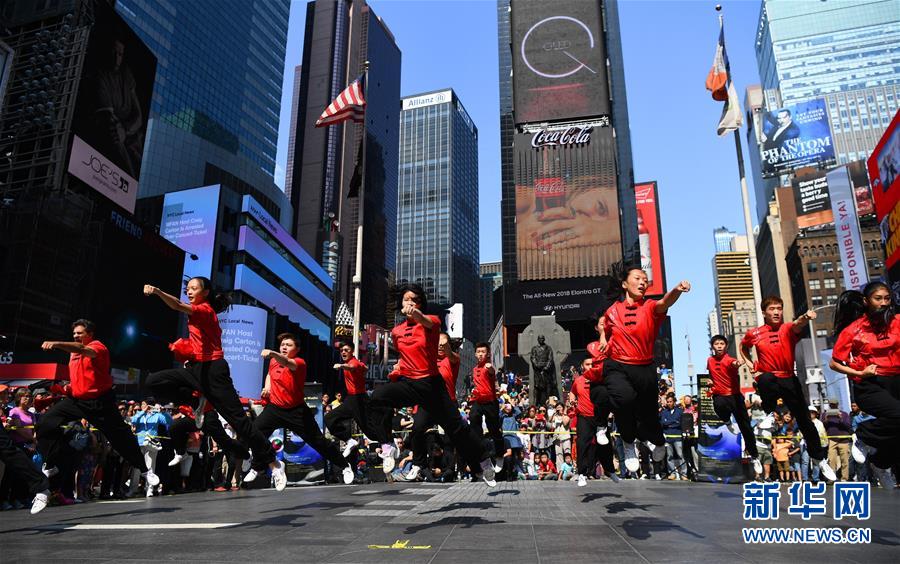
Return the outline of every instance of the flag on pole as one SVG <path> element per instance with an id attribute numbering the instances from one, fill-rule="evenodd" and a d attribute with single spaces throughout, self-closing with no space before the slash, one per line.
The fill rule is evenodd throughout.
<path id="1" fill-rule="evenodd" d="M 344 89 L 330 105 L 324 110 L 319 119 L 315 122 L 315 127 L 322 127 L 336 124 L 349 120 L 356 122 L 362 122 L 364 119 L 366 102 L 364 96 L 365 89 L 364 76 L 360 76 Z"/>
<path id="2" fill-rule="evenodd" d="M 706 78 L 706 87 L 712 94 L 713 100 L 725 102 L 717 129 L 718 136 L 722 136 L 741 127 L 742 123 L 742 112 L 737 92 L 731 79 L 730 67 L 725 44 L 723 21 L 720 17 L 720 32 L 712 66 Z"/>

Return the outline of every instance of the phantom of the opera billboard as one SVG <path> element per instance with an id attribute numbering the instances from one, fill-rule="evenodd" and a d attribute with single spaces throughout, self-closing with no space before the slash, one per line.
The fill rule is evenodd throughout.
<path id="1" fill-rule="evenodd" d="M 760 145 L 763 177 L 770 178 L 785 174 L 802 167 L 814 166 L 820 168 L 830 167 L 836 163 L 826 106 L 824 99 L 816 99 L 806 102 L 789 106 L 764 113 Z"/>

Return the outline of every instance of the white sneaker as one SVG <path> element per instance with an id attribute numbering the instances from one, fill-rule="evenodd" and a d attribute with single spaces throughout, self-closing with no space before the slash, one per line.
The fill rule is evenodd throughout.
<path id="1" fill-rule="evenodd" d="M 350 456 L 354 449 L 359 443 L 356 439 L 350 438 L 347 442 L 345 447 L 342 452 L 342 454 L 346 459 Z"/>
<path id="2" fill-rule="evenodd" d="M 51 478 L 59 473 L 59 470 L 57 466 L 51 467 L 47 467 L 46 463 L 42 465 L 42 472 L 47 478 Z"/>
<path id="3" fill-rule="evenodd" d="M 257 478 L 258 474 L 256 470 L 251 468 L 249 471 L 247 471 L 243 478 L 243 482 L 252 482 Z"/>
<path id="4" fill-rule="evenodd" d="M 149 487 L 146 492 L 146 497 L 149 498 L 154 496 L 153 488 L 151 487 Z"/>
<path id="5" fill-rule="evenodd" d="M 763 475 L 763 470 L 764 472 L 763 466 L 758 456 L 752 459 L 753 468 L 756 475 L 759 476 Z"/>
<path id="6" fill-rule="evenodd" d="M 605 445 L 609 444 L 609 439 L 607 435 L 607 427 L 599 427 L 596 432 L 596 440 L 598 445 Z"/>
<path id="7" fill-rule="evenodd" d="M 272 469 L 272 477 L 275 490 L 280 492 L 284 490 L 287 484 L 287 478 L 285 470 L 285 464 L 281 461 L 276 461 L 276 467 Z"/>
<path id="8" fill-rule="evenodd" d="M 203 424 L 204 418 L 205 417 L 204 410 L 207 403 L 207 399 L 203 396 L 200 396 L 198 406 L 194 411 L 194 415 L 195 425 L 197 429 L 201 429 Z"/>
<path id="9" fill-rule="evenodd" d="M 734 422 L 727 422 L 726 426 L 730 433 L 736 435 L 740 433 L 740 431 L 737 427 Z"/>
<path id="10" fill-rule="evenodd" d="M 177 466 L 183 460 L 184 456 L 184 455 L 176 453 L 168 464 L 169 467 Z"/>
<path id="11" fill-rule="evenodd" d="M 834 470 L 829 465 L 827 460 L 823 459 L 819 461 L 814 461 L 818 466 L 822 475 L 827 480 L 833 482 L 837 481 L 837 476 Z"/>
<path id="12" fill-rule="evenodd" d="M 159 477 L 151 470 L 149 470 L 141 474 L 142 477 L 144 477 L 149 487 L 154 487 L 159 485 L 160 481 Z"/>
<path id="13" fill-rule="evenodd" d="M 418 465 L 413 465 L 409 471 L 405 476 L 406 481 L 414 481 L 418 479 L 421 469 Z"/>
<path id="14" fill-rule="evenodd" d="M 637 449 L 636 442 L 625 442 L 624 445 L 625 465 L 627 470 L 633 473 L 637 473 L 640 468 L 640 464 Z"/>
<path id="15" fill-rule="evenodd" d="M 867 445 L 856 437 L 854 433 L 851 450 L 852 458 L 859 464 L 865 464 L 867 458 L 876 452 L 876 449 Z"/>
<path id="16" fill-rule="evenodd" d="M 487 459 L 482 460 L 480 464 L 482 472 L 482 478 L 486 484 L 490 487 L 494 487 L 498 484 L 495 479 L 495 474 L 492 461 L 488 457 Z"/>
<path id="17" fill-rule="evenodd" d="M 498 465 L 496 462 L 493 466 L 495 473 L 500 473 L 503 469 L 503 464 L 502 459 L 501 457 L 501 461 Z"/>
<path id="18" fill-rule="evenodd" d="M 342 471 L 342 477 L 345 484 L 348 485 L 354 483 L 355 473 L 352 466 L 348 464 Z"/>
<path id="19" fill-rule="evenodd" d="M 33 516 L 45 509 L 48 504 L 49 490 L 44 490 L 44 491 L 37 493 L 33 499 L 32 506 L 30 511 Z"/>
<path id="20" fill-rule="evenodd" d="M 251 460 L 252 459 L 248 458 L 242 460 L 242 472 L 245 473 L 245 474 L 251 470 Z"/>
<path id="21" fill-rule="evenodd" d="M 582 475 L 578 475 L 576 482 L 577 483 L 577 487 L 583 487 L 587 486 L 587 480 L 586 476 Z"/>
<path id="22" fill-rule="evenodd" d="M 385 474 L 390 474 L 393 470 L 395 468 L 396 462 L 393 457 L 393 451 L 394 449 L 393 445 L 387 444 L 382 444 L 382 451 L 380 455 L 382 459 L 382 469 Z"/>
<path id="23" fill-rule="evenodd" d="M 665 460 L 666 451 L 665 444 L 661 445 L 656 445 L 650 441 L 645 441 L 645 444 L 648 449 L 651 450 L 651 455 L 653 462 L 661 462 Z"/>

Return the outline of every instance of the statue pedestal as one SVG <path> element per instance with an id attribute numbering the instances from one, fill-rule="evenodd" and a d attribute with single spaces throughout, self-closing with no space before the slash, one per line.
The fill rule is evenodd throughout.
<path id="1" fill-rule="evenodd" d="M 537 392 L 535 388 L 535 370 L 530 359 L 532 350 L 538 343 L 538 337 L 544 337 L 545 343 L 552 351 L 552 381 L 551 388 L 546 395 L 555 395 L 563 402 L 560 367 L 571 352 L 570 334 L 556 323 L 556 316 L 549 315 L 547 316 L 533 316 L 529 325 L 518 335 L 518 348 L 519 354 L 529 366 L 529 394 L 532 404 L 536 404 Z"/>

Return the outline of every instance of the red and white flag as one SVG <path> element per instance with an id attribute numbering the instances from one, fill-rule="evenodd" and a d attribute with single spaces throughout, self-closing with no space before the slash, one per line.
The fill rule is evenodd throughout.
<path id="1" fill-rule="evenodd" d="M 356 122 L 361 122 L 364 120 L 366 103 L 364 95 L 365 88 L 364 81 L 364 77 L 359 77 L 344 89 L 332 103 L 324 110 L 319 119 L 315 122 L 315 127 L 322 127 L 336 124 L 349 120 Z"/>
<path id="2" fill-rule="evenodd" d="M 720 19 L 720 33 L 712 66 L 706 78 L 706 87 L 712 94 L 713 100 L 725 102 L 720 120 L 717 127 L 717 134 L 721 136 L 738 129 L 742 126 L 742 111 L 737 92 L 730 75 L 730 67 L 725 46 L 724 25 Z"/>

